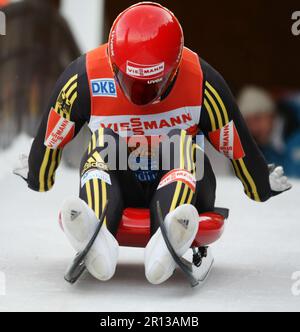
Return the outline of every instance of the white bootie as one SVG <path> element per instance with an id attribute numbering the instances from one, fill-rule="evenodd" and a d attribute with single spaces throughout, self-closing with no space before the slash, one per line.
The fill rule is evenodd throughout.
<path id="1" fill-rule="evenodd" d="M 165 224 L 169 240 L 177 254 L 181 257 L 184 256 L 191 246 L 195 238 L 198 231 L 199 219 L 199 215 L 197 209 L 191 205 L 182 205 L 177 208 L 166 216 L 165 220 Z M 151 283 L 157 285 L 162 283 L 169 279 L 173 274 L 176 268 L 176 264 L 167 248 L 160 228 L 151 239 L 148 244 L 145 250 L 145 272 L 147 280 Z"/>
<path id="2" fill-rule="evenodd" d="M 99 221 L 94 212 L 84 201 L 79 198 L 70 198 L 65 201 L 61 211 L 61 220 L 63 229 L 73 248 L 78 252 L 84 249 L 94 234 Z M 118 243 L 111 233 L 107 229 L 106 225 L 103 225 L 95 242 L 85 260 L 85 264 L 88 271 L 97 279 L 103 281 L 109 280 L 114 276 L 118 259 L 119 246 Z"/>

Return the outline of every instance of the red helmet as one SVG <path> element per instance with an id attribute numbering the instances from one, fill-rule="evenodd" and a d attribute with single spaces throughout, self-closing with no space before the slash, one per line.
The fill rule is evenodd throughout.
<path id="1" fill-rule="evenodd" d="M 160 98 L 171 84 L 178 70 L 182 57 L 184 41 L 183 31 L 179 22 L 172 12 L 158 4 L 150 2 L 143 2 L 130 7 L 118 16 L 113 25 L 110 33 L 108 52 L 111 65 L 118 83 L 123 92 L 132 103 L 139 105 L 146 105 L 154 102 Z"/>

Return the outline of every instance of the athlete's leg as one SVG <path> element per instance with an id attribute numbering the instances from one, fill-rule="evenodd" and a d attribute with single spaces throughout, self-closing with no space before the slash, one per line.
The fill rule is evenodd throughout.
<path id="1" fill-rule="evenodd" d="M 127 149 L 126 144 L 122 145 L 119 135 L 115 133 L 110 129 L 100 129 L 93 134 L 89 148 L 82 161 L 81 168 L 81 174 L 80 196 L 96 214 L 97 218 L 99 218 L 108 200 L 108 208 L 105 223 L 111 233 L 116 236 L 124 208 L 130 206 L 137 207 L 141 207 L 145 205 L 143 191 L 133 172 L 129 170 L 125 159 L 126 165 L 122 165 L 124 170 L 120 170 L 121 168 L 119 157 L 119 149 Z M 109 158 L 107 152 L 111 154 Z"/>
<path id="2" fill-rule="evenodd" d="M 118 244 L 115 238 L 121 218 L 124 206 L 124 201 L 127 203 L 128 199 L 123 200 L 123 183 L 131 183 L 126 187 L 135 192 L 135 181 L 129 182 L 133 175 L 128 171 L 119 171 L 119 136 L 109 129 L 100 129 L 93 134 L 89 147 L 82 160 L 80 174 L 80 198 L 70 199 L 66 201 L 62 210 L 62 219 L 64 230 L 72 245 L 77 252 L 83 249 L 94 233 L 104 208 L 108 201 L 108 206 L 107 213 L 104 224 L 99 234 L 86 258 L 85 263 L 88 270 L 93 276 L 102 281 L 108 280 L 114 275 L 118 258 Z M 107 156 L 108 151 L 113 155 Z"/>
<path id="3" fill-rule="evenodd" d="M 191 136 L 187 135 L 186 131 L 175 130 L 168 135 L 175 143 L 170 150 L 170 154 L 164 151 L 165 147 L 160 146 L 160 156 L 162 163 L 166 165 L 164 158 L 170 157 L 170 169 L 162 171 L 162 177 L 158 186 L 154 194 L 150 205 L 151 213 L 151 228 L 153 236 L 147 246 L 145 252 L 145 264 L 146 276 L 149 281 L 154 284 L 160 284 L 169 278 L 173 273 L 176 265 L 169 252 L 163 239 L 159 225 L 159 221 L 156 205 L 158 200 L 160 204 L 169 238 L 175 250 L 179 256 L 183 256 L 190 247 L 195 238 L 198 228 L 199 215 L 195 206 L 197 195 L 197 181 L 197 177 L 200 174 L 195 167 L 195 158 L 198 147 L 194 144 Z"/>
<path id="4" fill-rule="evenodd" d="M 104 159 L 102 153 L 105 148 L 105 134 L 114 135 L 110 132 L 106 134 L 104 130 L 100 129 L 92 135 L 92 138 L 88 149 L 83 157 L 80 169 L 80 189 L 79 198 L 71 198 L 65 201 L 62 211 L 62 222 L 65 233 L 76 251 L 82 251 L 95 232 L 100 217 L 108 201 L 109 201 L 106 218 L 98 236 L 94 243 L 85 260 L 85 264 L 89 272 L 96 278 L 103 281 L 108 280 L 114 275 L 118 258 L 118 244 L 113 235 L 113 231 L 117 226 L 121 217 L 123 209 L 123 202 L 118 180 L 115 173 Z"/>
<path id="5" fill-rule="evenodd" d="M 180 137 L 180 146 L 178 143 L 176 148 L 182 150 L 177 153 L 171 148 L 170 154 L 164 153 L 162 148 L 160 148 L 160 157 L 162 161 L 165 158 L 170 158 L 170 170 L 162 170 L 160 173 L 159 185 L 153 188 L 152 200 L 150 206 L 151 212 L 152 234 L 154 234 L 159 227 L 156 204 L 159 200 L 162 212 L 164 218 L 170 212 L 174 210 L 179 206 L 185 204 L 190 204 L 195 206 L 199 213 L 213 211 L 215 206 L 216 179 L 208 157 L 205 154 L 200 148 L 185 131 L 174 130 L 169 134 L 169 138 L 175 136 Z M 179 169 L 185 171 L 182 173 L 176 173 L 173 169 Z M 177 176 L 179 180 L 176 180 Z"/>
<path id="6" fill-rule="evenodd" d="M 191 136 L 188 135 L 186 131 L 180 130 L 172 130 L 168 136 L 173 143 L 169 151 L 166 151 L 166 147 L 161 145 L 159 150 L 160 152 L 161 167 L 168 164 L 170 165 L 169 169 L 160 170 L 160 184 L 155 188 L 150 206 L 151 214 L 151 231 L 153 235 L 159 227 L 156 205 L 157 201 L 159 201 L 164 219 L 167 215 L 167 214 L 175 210 L 179 206 L 186 204 L 195 205 L 196 201 L 197 186 L 196 171 L 194 162 L 196 151 L 196 147 Z"/>
<path id="7" fill-rule="evenodd" d="M 108 206 L 107 215 L 105 220 L 105 224 L 112 234 L 116 235 L 116 231 L 123 212 L 123 200 L 118 177 L 115 169 L 110 169 L 112 168 L 107 162 L 107 158 L 104 158 L 103 151 L 107 148 L 107 144 L 105 144 L 105 138 L 109 137 L 118 142 L 118 136 L 113 131 L 106 129 L 100 129 L 93 134 L 89 147 L 82 160 L 80 170 L 80 198 L 85 201 L 99 219 L 108 200 L 109 201 Z"/>

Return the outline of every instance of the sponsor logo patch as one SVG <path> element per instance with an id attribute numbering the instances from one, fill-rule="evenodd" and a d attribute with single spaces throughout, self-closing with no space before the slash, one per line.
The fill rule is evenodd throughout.
<path id="1" fill-rule="evenodd" d="M 66 119 L 60 115 L 52 108 L 49 115 L 45 140 L 44 142 L 45 146 L 51 149 L 55 149 L 62 148 L 73 139 L 75 132 L 75 123 Z"/>
<path id="2" fill-rule="evenodd" d="M 196 180 L 194 176 L 189 172 L 185 170 L 175 169 L 170 172 L 163 177 L 157 189 L 158 190 L 159 190 L 168 185 L 172 183 L 180 181 L 184 183 L 189 186 L 192 191 L 195 192 L 196 188 Z"/>
<path id="3" fill-rule="evenodd" d="M 100 162 L 96 161 L 90 162 L 88 161 L 84 166 L 82 171 L 82 175 L 83 174 L 91 169 L 97 169 L 105 171 L 107 171 L 109 170 L 107 165 L 103 162 Z"/>
<path id="4" fill-rule="evenodd" d="M 127 75 L 131 76 L 132 77 L 143 78 L 152 79 L 159 78 L 163 75 L 165 68 L 165 63 L 163 62 L 153 65 L 144 65 L 138 64 L 128 61 L 127 62 L 126 71 Z"/>
<path id="5" fill-rule="evenodd" d="M 91 80 L 91 84 L 92 94 L 94 97 L 117 97 L 117 93 L 116 84 L 114 79 L 110 79 L 106 78 L 104 79 L 99 79 Z"/>
<path id="6" fill-rule="evenodd" d="M 221 153 L 232 160 L 237 160 L 245 157 L 245 153 L 237 130 L 233 121 L 232 121 L 226 125 L 222 128 L 216 131 L 209 133 L 209 137 L 211 142 L 216 149 Z"/>
<path id="7" fill-rule="evenodd" d="M 81 188 L 83 188 L 87 182 L 91 181 L 89 180 L 97 179 L 103 181 L 108 184 L 111 185 L 111 179 L 109 174 L 103 171 L 95 169 L 94 169 L 87 172 L 82 176 L 81 181 Z"/>
<path id="8" fill-rule="evenodd" d="M 108 128 L 119 134 L 121 137 L 137 135 L 144 136 L 153 136 L 167 134 L 173 129 L 178 128 L 186 130 L 196 127 L 200 120 L 201 112 L 201 106 L 188 106 L 163 113 L 143 115 L 131 115 L 111 116 L 107 115 L 103 116 L 91 116 L 89 127 L 93 132 L 100 128 Z"/>

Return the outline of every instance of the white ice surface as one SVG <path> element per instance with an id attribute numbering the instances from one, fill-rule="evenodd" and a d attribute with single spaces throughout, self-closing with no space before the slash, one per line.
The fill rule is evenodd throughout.
<path id="1" fill-rule="evenodd" d="M 78 176 L 76 172 L 61 168 L 58 174 L 54 190 L 46 194 L 41 194 L 29 191 L 23 181 L 12 175 L 11 171 L 18 154 L 27 150 L 28 141 L 21 137 L 8 152 L 0 153 L 0 283 L 4 275 L 6 280 L 6 296 L 1 296 L 4 286 L 0 284 L 0 311 L 147 311 L 282 311 L 300 311 L 300 297 L 293 296 L 291 289 L 293 285 L 292 274 L 300 269 L 300 182 L 293 181 L 295 189 L 264 204 L 258 204 L 250 201 L 243 193 L 239 182 L 231 179 L 218 179 L 218 205 L 230 208 L 231 215 L 228 221 L 225 234 L 219 242 L 213 246 L 216 263 L 211 275 L 203 288 L 191 289 L 179 271 L 171 280 L 160 286 L 149 285 L 144 277 L 143 250 L 122 248 L 120 262 L 114 279 L 106 283 L 100 283 L 88 275 L 74 286 L 68 285 L 62 277 L 74 254 L 58 225 L 57 220 L 58 211 L 65 197 L 78 194 Z"/>

